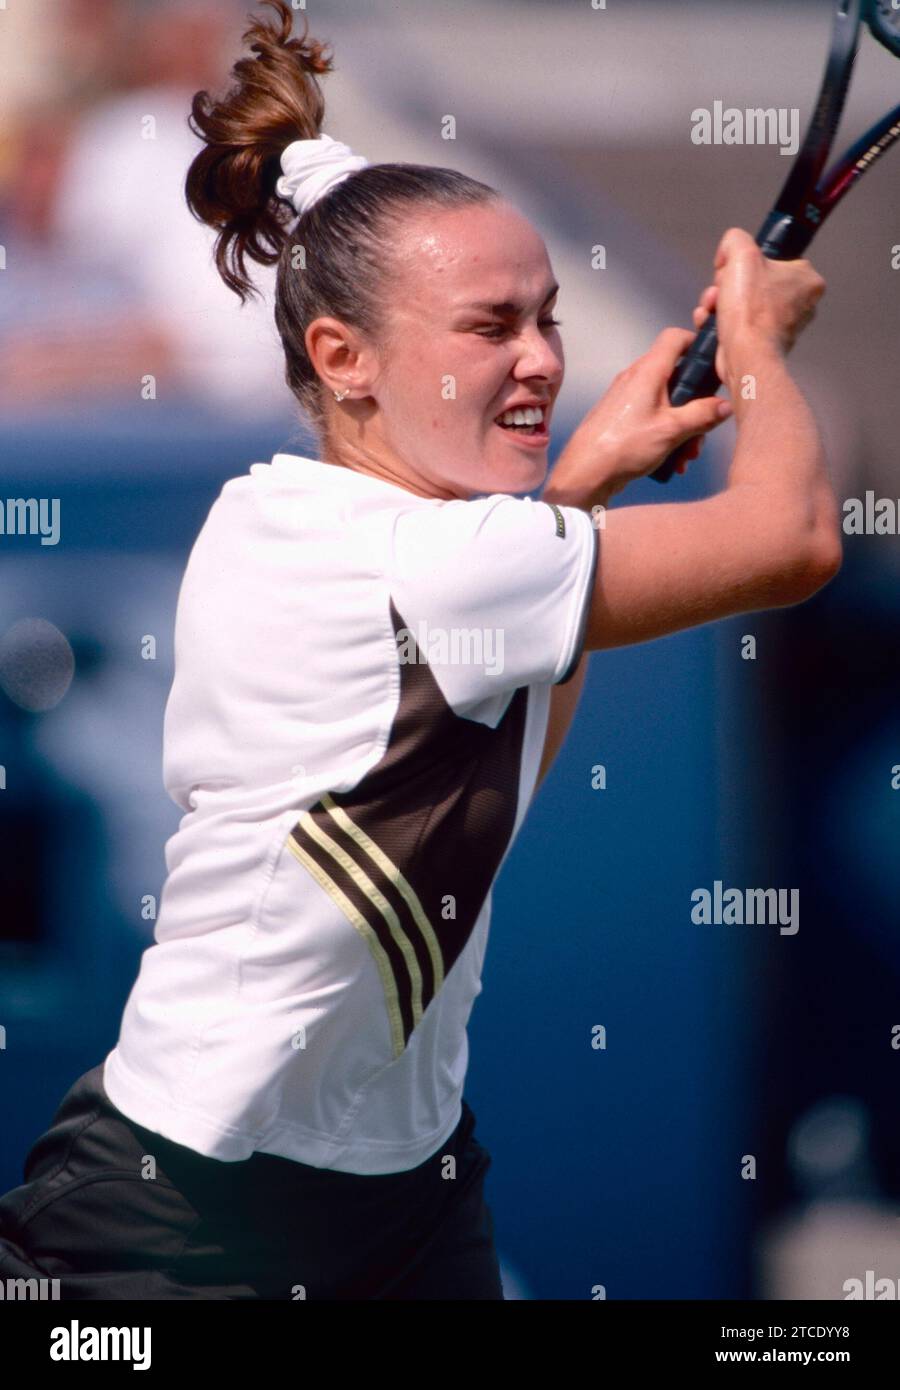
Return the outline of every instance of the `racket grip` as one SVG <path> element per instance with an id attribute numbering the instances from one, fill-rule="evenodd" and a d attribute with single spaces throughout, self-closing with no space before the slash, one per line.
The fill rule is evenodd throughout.
<path id="1" fill-rule="evenodd" d="M 668 383 L 670 403 L 676 407 L 695 399 L 715 395 L 722 384 L 714 368 L 718 342 L 715 315 L 710 314 L 690 349 L 677 366 Z M 816 224 L 805 224 L 794 216 L 775 209 L 769 213 L 756 239 L 764 255 L 769 259 L 780 260 L 796 259 L 803 255 L 814 235 Z M 672 451 L 656 471 L 649 475 L 657 482 L 667 483 L 673 474 L 681 446 Z"/>
<path id="2" fill-rule="evenodd" d="M 718 339 L 715 315 L 710 314 L 690 348 L 678 365 L 669 380 L 668 387 L 670 402 L 673 406 L 683 405 L 693 400 L 716 394 L 721 383 L 715 368 Z M 666 483 L 673 475 L 679 451 L 685 446 L 681 445 L 672 451 L 660 466 L 649 476 L 659 483 Z"/>

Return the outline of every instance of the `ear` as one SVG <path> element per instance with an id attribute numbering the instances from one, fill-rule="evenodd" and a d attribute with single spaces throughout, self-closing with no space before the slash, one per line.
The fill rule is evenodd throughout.
<path id="1" fill-rule="evenodd" d="M 317 374 L 329 388 L 350 388 L 354 395 L 369 395 L 376 380 L 378 365 L 374 349 L 358 330 L 331 316 L 320 316 L 312 321 L 307 328 L 304 337 L 307 354 Z"/>

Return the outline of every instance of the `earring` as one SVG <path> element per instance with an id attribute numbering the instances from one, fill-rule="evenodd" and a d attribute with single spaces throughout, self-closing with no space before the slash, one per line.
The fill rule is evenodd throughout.
<path id="1" fill-rule="evenodd" d="M 343 392 L 339 392 L 336 390 L 333 391 L 334 396 L 337 401 L 342 401 L 349 393 L 349 388 L 346 388 Z"/>

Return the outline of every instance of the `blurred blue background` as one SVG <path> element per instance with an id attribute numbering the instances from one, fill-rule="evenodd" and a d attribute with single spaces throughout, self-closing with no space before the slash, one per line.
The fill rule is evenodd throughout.
<path id="1" fill-rule="evenodd" d="M 473 1013 L 468 1097 L 494 1162 L 488 1185 L 509 1296 L 537 1298 L 723 1298 L 842 1297 L 841 1284 L 895 1249 L 900 1137 L 896 1100 L 900 793 L 891 782 L 900 758 L 898 537 L 848 537 L 841 575 L 810 603 L 592 657 L 579 716 L 495 890 L 483 993 Z M 0 1191 L 20 1183 L 24 1156 L 75 1079 L 108 1053 L 151 926 L 140 905 L 163 886 L 164 844 L 180 814 L 161 786 L 162 717 L 172 673 L 172 628 L 180 579 L 191 544 L 224 481 L 279 450 L 312 451 L 283 382 L 267 276 L 262 304 L 241 310 L 209 266 L 209 239 L 179 202 L 193 143 L 182 122 L 194 89 L 220 84 L 235 56 L 245 6 L 192 0 L 38 0 L 0 15 L 0 63 L 15 74 L 0 100 L 0 399 L 3 496 L 60 499 L 60 541 L 3 535 L 0 598 Z M 569 371 L 555 420 L 554 453 L 608 383 L 668 323 L 687 323 L 725 226 L 755 228 L 785 173 L 778 149 L 696 147 L 690 140 L 690 109 L 713 101 L 811 108 L 827 38 L 830 5 L 578 4 L 373 3 L 323 3 L 308 12 L 314 34 L 334 41 L 339 70 L 325 81 L 329 131 L 373 158 L 454 165 L 501 188 L 542 230 L 557 274 Z M 796 371 L 822 422 L 840 497 L 896 496 L 897 401 L 884 372 L 900 325 L 890 247 L 900 236 L 896 172 L 883 168 L 862 185 L 812 251 L 830 286 L 817 322 L 796 350 Z M 693 924 L 690 893 L 714 884 L 800 889 L 800 930 Z M 631 488 L 625 504 L 697 497 L 720 484 L 733 438 L 725 428 L 683 481 Z M 890 69 L 866 52 L 846 119 L 861 126 L 893 101 Z M 457 117 L 453 144 L 440 135 L 446 114 Z M 741 657 L 744 635 L 756 637 L 756 660 Z"/>

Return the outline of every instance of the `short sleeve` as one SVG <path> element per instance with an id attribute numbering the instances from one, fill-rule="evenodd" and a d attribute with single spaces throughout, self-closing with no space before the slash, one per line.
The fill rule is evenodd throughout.
<path id="1" fill-rule="evenodd" d="M 597 558 L 597 533 L 588 514 L 574 507 L 558 507 L 543 501 L 498 494 L 470 501 L 455 500 L 428 507 L 405 509 L 394 517 L 388 545 L 387 579 L 394 608 L 401 624 L 397 640 L 402 660 L 427 660 L 446 698 L 456 710 L 530 684 L 564 683 L 574 672 L 583 650 Z"/>

